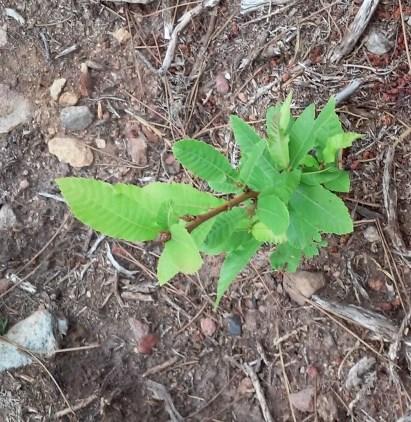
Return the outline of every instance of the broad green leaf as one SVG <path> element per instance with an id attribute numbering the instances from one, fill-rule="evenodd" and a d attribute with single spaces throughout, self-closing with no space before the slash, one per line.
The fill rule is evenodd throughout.
<path id="1" fill-rule="evenodd" d="M 348 193 L 350 190 L 350 180 L 349 171 L 339 170 L 337 178 L 334 179 L 330 181 L 325 182 L 324 185 L 326 188 L 332 191 L 339 192 Z"/>
<path id="2" fill-rule="evenodd" d="M 277 175 L 272 181 L 270 185 L 265 185 L 264 189 L 260 189 L 261 193 L 268 194 L 274 194 L 278 196 L 284 203 L 288 203 L 291 196 L 297 188 L 300 183 L 301 175 L 301 170 L 295 169 L 290 172 L 282 172 Z"/>
<path id="3" fill-rule="evenodd" d="M 266 116 L 266 127 L 267 137 L 275 139 L 273 138 L 279 137 L 280 127 L 280 119 L 276 117 L 278 117 L 281 111 L 281 104 L 277 104 L 276 106 L 271 106 L 267 109 Z"/>
<path id="4" fill-rule="evenodd" d="M 311 103 L 295 121 L 290 131 L 289 153 L 290 157 L 290 164 L 291 168 L 296 168 L 303 160 L 314 146 L 314 141 L 313 130 L 315 122 L 315 106 Z"/>
<path id="5" fill-rule="evenodd" d="M 259 241 L 262 242 L 277 243 L 281 243 L 286 242 L 287 238 L 286 234 L 279 235 L 275 235 L 269 227 L 267 227 L 264 223 L 257 221 L 253 226 L 251 232 L 254 238 Z"/>
<path id="6" fill-rule="evenodd" d="M 224 294 L 225 294 L 236 277 L 246 266 L 251 259 L 255 255 L 261 243 L 251 237 L 251 239 L 243 243 L 234 250 L 226 255 L 225 259 L 220 272 L 220 275 L 217 286 L 217 296 L 215 304 L 216 308 Z"/>
<path id="7" fill-rule="evenodd" d="M 196 227 L 191 233 L 191 235 L 199 249 L 202 250 L 202 246 L 210 231 L 211 230 L 216 218 L 215 217 L 211 219 L 210 219 Z"/>
<path id="8" fill-rule="evenodd" d="M 167 283 L 170 279 L 180 272 L 187 274 L 193 274 L 202 266 L 202 260 L 198 248 L 193 238 L 187 231 L 182 222 L 171 226 L 170 229 L 171 239 L 165 243 L 164 249 L 158 261 L 157 274 L 160 285 Z"/>
<path id="9" fill-rule="evenodd" d="M 230 122 L 233 132 L 236 143 L 239 145 L 242 156 L 246 154 L 250 154 L 254 149 L 255 146 L 261 139 L 260 135 L 256 132 L 254 128 L 247 123 L 242 119 L 236 116 L 232 115 L 230 117 Z"/>
<path id="10" fill-rule="evenodd" d="M 160 226 L 162 230 L 167 230 L 169 229 L 171 225 L 176 224 L 178 221 L 179 217 L 175 211 L 173 201 L 167 201 L 169 202 L 165 202 L 161 205 L 159 210 L 157 214 L 156 221 L 159 226 Z"/>
<path id="11" fill-rule="evenodd" d="M 257 201 L 256 216 L 258 220 L 265 224 L 272 232 L 274 236 L 284 238 L 288 228 L 289 222 L 289 214 L 286 205 L 274 194 L 269 194 L 261 193 L 258 197 Z"/>
<path id="12" fill-rule="evenodd" d="M 313 185 L 322 184 L 332 180 L 338 178 L 340 170 L 334 165 L 330 165 L 329 167 L 319 170 L 302 173 L 301 178 L 301 183 L 308 185 Z"/>
<path id="13" fill-rule="evenodd" d="M 300 163 L 305 167 L 308 168 L 319 169 L 319 164 L 316 158 L 313 156 L 309 154 L 308 154 L 302 159 L 304 160 Z"/>
<path id="14" fill-rule="evenodd" d="M 333 136 L 327 139 L 324 147 L 322 151 L 322 156 L 325 163 L 331 163 L 336 161 L 337 154 L 341 149 L 352 146 L 353 141 L 357 139 L 361 138 L 361 135 L 356 133 L 350 132 L 346 132 L 344 133 L 340 133 Z"/>
<path id="15" fill-rule="evenodd" d="M 267 121 L 267 126 L 270 126 L 271 130 L 270 131 L 271 135 L 268 136 L 269 153 L 276 167 L 280 170 L 286 169 L 289 164 L 289 136 L 281 127 L 281 113 L 279 112 L 274 115 L 269 123 Z"/>
<path id="16" fill-rule="evenodd" d="M 176 142 L 173 146 L 173 152 L 176 158 L 180 161 L 182 165 L 196 175 L 207 181 L 212 188 L 214 182 L 217 186 L 227 188 L 229 187 L 228 192 L 238 191 L 236 184 L 236 173 L 225 156 L 223 155 L 213 147 L 201 141 L 186 139 Z"/>
<path id="17" fill-rule="evenodd" d="M 237 207 L 226 212 L 222 213 L 216 217 L 214 223 L 205 240 L 202 250 L 210 254 L 217 254 L 227 250 L 227 246 L 231 246 L 231 238 L 235 230 L 248 226 L 248 222 L 249 220 L 245 209 Z M 232 246 L 236 247 L 237 243 Z"/>
<path id="18" fill-rule="evenodd" d="M 83 223 L 106 235 L 130 241 L 142 241 L 156 239 L 161 229 L 155 222 L 156 212 L 152 213 L 145 206 L 145 196 L 143 190 L 137 186 L 121 184 L 114 185 L 91 179 L 69 177 L 57 179 L 57 183 L 66 201 L 74 215 Z"/>
<path id="19" fill-rule="evenodd" d="M 261 140 L 254 146 L 253 151 L 245 156 L 241 161 L 240 170 L 239 176 L 241 181 L 247 185 L 255 178 L 256 173 L 260 168 L 261 159 L 263 155 L 267 152 L 267 145 L 265 141 Z M 268 182 L 265 179 L 264 182 Z"/>
<path id="20" fill-rule="evenodd" d="M 327 141 L 330 137 L 343 132 L 342 126 L 338 116 L 335 111 L 335 98 L 331 97 L 323 109 L 318 116 L 315 122 L 313 133 L 315 140 L 315 146 L 317 146 L 322 150 L 325 146 Z"/>
<path id="21" fill-rule="evenodd" d="M 348 210 L 341 199 L 320 185 L 312 186 L 301 184 L 290 200 L 290 205 L 305 221 L 309 222 L 321 231 L 326 233 L 345 234 L 353 231 L 353 224 L 350 216 Z"/>
<path id="22" fill-rule="evenodd" d="M 283 243 L 277 246 L 275 251 L 271 255 L 270 259 L 272 267 L 277 270 L 284 270 L 290 272 L 295 272 L 302 258 L 302 253 L 301 249 L 293 247 L 289 242 Z"/>
<path id="23" fill-rule="evenodd" d="M 157 182 L 146 185 L 142 189 L 145 201 L 144 206 L 148 209 L 156 216 L 162 204 L 172 201 L 174 210 L 178 216 L 191 215 L 195 216 L 203 213 L 224 203 L 224 200 L 216 198 L 211 193 L 202 192 L 187 184 L 173 183 L 166 183 Z"/>
<path id="24" fill-rule="evenodd" d="M 292 93 L 290 92 L 287 97 L 283 104 L 280 107 L 280 128 L 284 133 L 288 129 L 291 118 L 291 113 L 290 111 L 292 99 Z"/>
<path id="25" fill-rule="evenodd" d="M 320 235 L 319 230 L 311 221 L 305 219 L 291 206 L 289 206 L 290 225 L 288 226 L 287 236 L 289 244 L 294 247 L 302 250 L 313 242 L 313 240 L 321 239 Z"/>

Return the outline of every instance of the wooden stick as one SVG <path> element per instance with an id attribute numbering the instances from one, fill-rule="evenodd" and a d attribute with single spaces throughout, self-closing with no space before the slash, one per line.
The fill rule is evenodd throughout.
<path id="1" fill-rule="evenodd" d="M 369 22 L 379 3 L 379 0 L 364 0 L 361 6 L 350 27 L 344 37 L 341 43 L 334 51 L 331 56 L 331 62 L 336 63 L 340 61 L 345 55 L 351 52 L 360 37 L 366 28 Z"/>

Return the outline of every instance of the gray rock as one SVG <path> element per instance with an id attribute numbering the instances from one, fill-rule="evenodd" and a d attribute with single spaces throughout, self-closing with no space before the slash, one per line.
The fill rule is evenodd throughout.
<path id="1" fill-rule="evenodd" d="M 5 205 L 0 206 L 0 230 L 6 230 L 11 228 L 17 223 L 17 219 L 12 209 L 8 204 L 3 204 Z"/>
<path id="2" fill-rule="evenodd" d="M 93 121 L 93 116 L 90 110 L 87 106 L 71 106 L 65 108 L 61 110 L 60 117 L 61 123 L 64 128 L 68 130 L 74 131 L 86 129 Z"/>
<path id="3" fill-rule="evenodd" d="M 370 377 L 367 375 L 372 375 L 373 369 L 376 363 L 376 359 L 373 357 L 369 357 L 365 356 L 356 363 L 350 370 L 347 376 L 345 387 L 349 390 L 359 387 L 363 383 L 367 384 L 374 377 Z"/>
<path id="4" fill-rule="evenodd" d="M 29 102 L 22 95 L 11 89 L 6 84 L 0 84 L 0 134 L 8 133 L 19 125 L 27 122 L 31 116 L 31 107 Z"/>
<path id="5" fill-rule="evenodd" d="M 58 348 L 58 339 L 59 327 L 64 327 L 67 323 L 63 319 L 59 322 L 48 310 L 40 310 L 33 313 L 32 315 L 16 324 L 10 329 L 4 337 L 12 343 L 14 343 L 38 355 L 45 357 L 51 357 Z M 0 340 L 0 372 L 14 368 L 18 368 L 32 363 L 33 359 L 27 354 L 21 351 L 15 346 L 3 340 Z"/>
<path id="6" fill-rule="evenodd" d="M 381 32 L 375 29 L 372 29 L 369 34 L 366 42 L 366 46 L 367 50 L 373 54 L 378 55 L 383 55 L 390 51 L 394 44 Z"/>
<path id="7" fill-rule="evenodd" d="M 229 336 L 241 336 L 242 334 L 242 325 L 240 316 L 236 314 L 233 314 L 227 318 L 227 331 Z"/>
<path id="8" fill-rule="evenodd" d="M 363 234 L 365 239 L 369 242 L 372 243 L 380 240 L 380 236 L 375 226 L 370 226 L 368 227 L 367 227 Z"/>
<path id="9" fill-rule="evenodd" d="M 302 412 L 313 412 L 314 408 L 314 393 L 315 395 L 314 387 L 311 386 L 304 389 L 294 393 L 291 393 L 289 397 L 290 401 L 294 408 Z"/>
<path id="10" fill-rule="evenodd" d="M 284 288 L 291 298 L 300 305 L 305 305 L 305 298 L 309 298 L 320 289 L 325 286 L 325 279 L 323 273 L 313 273 L 305 271 L 300 271 L 293 273 L 284 273 L 283 284 Z"/>

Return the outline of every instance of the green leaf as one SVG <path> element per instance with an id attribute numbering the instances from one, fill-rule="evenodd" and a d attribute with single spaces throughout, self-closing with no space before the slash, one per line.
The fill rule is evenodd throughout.
<path id="1" fill-rule="evenodd" d="M 156 182 L 146 185 L 141 189 L 144 193 L 145 207 L 151 211 L 156 216 L 161 206 L 165 203 L 173 202 L 173 207 L 175 212 L 178 216 L 191 215 L 195 216 L 203 213 L 224 203 L 224 200 L 214 197 L 211 193 L 202 192 L 187 184 L 173 183 L 166 183 Z"/>
<path id="2" fill-rule="evenodd" d="M 304 167 L 308 168 L 319 169 L 319 164 L 316 158 L 313 156 L 309 154 L 304 157 L 302 162 L 301 163 Z"/>
<path id="3" fill-rule="evenodd" d="M 236 229 L 240 229 L 248 225 L 249 220 L 245 209 L 237 207 L 220 214 L 216 217 L 213 225 L 201 249 L 209 254 L 218 254 L 228 249 L 231 245 L 231 238 Z M 237 243 L 232 246 L 236 247 Z"/>
<path id="4" fill-rule="evenodd" d="M 171 239 L 165 243 L 164 249 L 158 261 L 157 274 L 160 285 L 164 285 L 166 283 L 179 272 L 187 274 L 193 274 L 202 266 L 202 260 L 198 248 L 193 238 L 187 231 L 183 223 L 178 223 L 170 227 Z"/>
<path id="5" fill-rule="evenodd" d="M 162 204 L 157 214 L 156 220 L 157 224 L 161 227 L 162 230 L 167 230 L 169 229 L 171 225 L 176 224 L 178 221 L 179 217 L 175 211 L 173 201 L 169 201 Z"/>
<path id="6" fill-rule="evenodd" d="M 275 251 L 271 255 L 270 259 L 272 267 L 277 270 L 284 270 L 290 272 L 295 272 L 302 258 L 302 253 L 301 249 L 293 247 L 290 243 L 286 242 L 277 246 Z"/>
<path id="7" fill-rule="evenodd" d="M 215 304 L 215 307 L 217 307 L 221 299 L 228 289 L 236 277 L 246 266 L 251 259 L 255 255 L 261 243 L 252 238 L 234 250 L 226 255 L 225 259 L 220 272 L 220 275 L 217 286 L 217 296 Z"/>
<path id="8" fill-rule="evenodd" d="M 312 240 L 321 239 L 320 233 L 318 228 L 311 222 L 306 220 L 291 206 L 289 206 L 290 224 L 288 228 L 287 236 L 289 244 L 294 247 L 302 250 L 314 241 Z"/>
<path id="9" fill-rule="evenodd" d="M 287 168 L 289 164 L 289 137 L 285 131 L 287 127 L 283 130 L 281 122 L 289 122 L 289 118 L 283 117 L 287 114 L 281 110 L 283 110 L 283 105 L 279 111 L 272 116 L 270 116 L 270 121 L 267 121 L 267 128 L 269 128 L 268 139 L 267 138 L 269 149 L 270 155 L 274 163 L 279 170 L 282 170 Z"/>
<path id="10" fill-rule="evenodd" d="M 230 117 L 230 122 L 233 132 L 236 143 L 239 145 L 242 155 L 249 154 L 253 151 L 255 146 L 261 139 L 260 135 L 256 132 L 254 128 L 252 127 L 242 119 L 236 116 L 232 115 Z"/>
<path id="11" fill-rule="evenodd" d="M 137 186 L 121 184 L 114 185 L 91 179 L 69 177 L 57 179 L 57 183 L 66 201 L 74 215 L 83 223 L 90 226 L 97 231 L 113 237 L 130 241 L 142 241 L 155 239 L 160 232 L 160 228 L 155 221 L 156 213 L 152 213 L 149 209 L 145 207 L 146 202 L 143 190 Z"/>
<path id="12" fill-rule="evenodd" d="M 338 172 L 338 176 L 334 179 L 331 180 L 324 183 L 324 186 L 328 189 L 332 191 L 339 192 L 348 193 L 350 190 L 350 176 L 348 171 L 340 170 Z"/>
<path id="13" fill-rule="evenodd" d="M 296 168 L 304 159 L 308 153 L 314 146 L 314 141 L 313 132 L 315 121 L 315 106 L 311 103 L 296 120 L 290 130 L 290 141 L 289 145 L 290 163 L 291 168 Z"/>
<path id="14" fill-rule="evenodd" d="M 214 224 L 216 218 L 215 217 L 213 218 L 208 220 L 201 224 L 197 227 L 191 232 L 191 235 L 194 240 L 200 251 L 202 250 L 202 246 Z"/>
<path id="15" fill-rule="evenodd" d="M 258 197 L 257 204 L 256 217 L 270 229 L 275 237 L 284 238 L 288 228 L 289 222 L 289 214 L 286 205 L 274 194 L 269 194 L 261 193 Z"/>
<path id="16" fill-rule="evenodd" d="M 281 172 L 272 180 L 271 184 L 266 184 L 264 189 L 260 189 L 261 193 L 268 194 L 274 194 L 278 196 L 284 203 L 288 203 L 291 196 L 295 191 L 300 183 L 301 175 L 301 170 L 297 169 L 290 172 Z"/>
<path id="17" fill-rule="evenodd" d="M 327 139 L 331 138 L 330 137 L 343 132 L 342 126 L 337 114 L 336 115 L 335 108 L 336 103 L 334 97 L 331 97 L 325 106 L 316 119 L 313 131 L 313 135 L 315 139 L 315 146 L 319 147 L 321 151 L 325 147 Z"/>
<path id="18" fill-rule="evenodd" d="M 341 199 L 320 185 L 313 186 L 309 186 L 301 184 L 290 200 L 290 205 L 299 215 L 303 219 L 316 227 L 323 232 L 328 233 L 342 234 L 351 233 L 353 230 L 353 224 L 350 216 L 348 210 Z"/>
<path id="19" fill-rule="evenodd" d="M 261 242 L 277 243 L 281 243 L 287 240 L 286 234 L 279 235 L 275 235 L 269 227 L 268 227 L 263 223 L 258 221 L 253 225 L 251 233 L 255 239 Z"/>
<path id="20" fill-rule="evenodd" d="M 340 133 L 333 136 L 327 139 L 325 146 L 322 151 L 323 159 L 325 163 L 331 163 L 336 161 L 337 154 L 341 149 L 352 146 L 353 141 L 357 139 L 361 138 L 361 135 L 356 133 L 350 132 L 346 132 L 344 133 Z"/>
<path id="21" fill-rule="evenodd" d="M 213 147 L 201 141 L 186 139 L 176 142 L 173 146 L 173 152 L 176 158 L 180 161 L 182 165 L 196 175 L 207 181 L 212 189 L 214 182 L 220 192 L 222 186 L 224 191 L 233 192 L 237 192 L 238 188 L 236 185 L 236 173 L 225 156 L 223 155 Z"/>

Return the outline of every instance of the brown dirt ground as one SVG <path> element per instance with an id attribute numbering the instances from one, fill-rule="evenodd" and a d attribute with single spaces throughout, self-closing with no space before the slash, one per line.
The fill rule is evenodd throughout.
<path id="1" fill-rule="evenodd" d="M 58 194 L 54 178 L 69 175 L 92 177 L 111 182 L 144 183 L 150 180 L 189 180 L 187 175 L 169 161 L 170 145 L 179 137 L 200 135 L 235 159 L 232 137 L 225 123 L 232 112 L 254 122 L 262 117 L 267 106 L 282 99 L 293 89 L 296 113 L 312 101 L 319 107 L 354 78 L 365 78 L 367 82 L 338 109 L 346 128 L 364 133 L 364 138 L 342 158 L 344 167 L 352 169 L 353 189 L 346 199 L 357 225 L 353 235 L 329 239 L 329 245 L 317 259 L 304 263 L 302 269 L 324 271 L 328 284 L 322 296 L 358 304 L 347 266 L 348 261 L 371 297 L 360 304 L 400 321 L 403 316 L 396 291 L 390 296 L 391 279 L 403 278 L 406 290 L 400 293 L 405 299 L 411 290 L 410 265 L 395 255 L 398 274 L 393 269 L 380 242 L 368 244 L 362 233 L 371 222 L 368 212 L 380 213 L 383 228 L 385 212 L 382 193 L 382 175 L 387 148 L 410 121 L 411 99 L 410 82 L 397 1 L 381 1 L 369 27 L 382 27 L 394 41 L 394 49 L 381 59 L 366 52 L 363 36 L 353 52 L 338 65 L 330 65 L 326 57 L 345 32 L 361 2 L 296 1 L 280 11 L 277 6 L 257 12 L 241 16 L 238 2 L 221 1 L 215 16 L 208 11 L 195 18 L 180 35 L 173 65 L 163 79 L 155 75 L 151 68 L 159 68 L 166 49 L 160 1 L 147 6 L 119 4 L 107 1 L 0 0 L 0 7 L 14 7 L 27 21 L 23 26 L 1 14 L 0 25 L 7 25 L 8 43 L 0 52 L 0 79 L 25 95 L 36 106 L 32 122 L 0 138 L 0 200 L 11 205 L 21 224 L 11 233 L 2 233 L 0 240 L 0 278 L 19 270 L 60 230 L 49 246 L 22 270 L 21 277 L 38 267 L 28 280 L 38 288 L 35 295 L 16 289 L 0 301 L 0 317 L 12 324 L 42 306 L 66 315 L 71 327 L 62 342 L 63 349 L 99 343 L 101 348 L 59 354 L 45 364 L 72 405 L 95 394 L 98 398 L 75 414 L 79 421 L 169 421 L 163 402 L 152 398 L 142 374 L 148 369 L 176 357 L 174 365 L 149 377 L 165 386 L 179 412 L 189 421 L 263 421 L 255 392 L 238 389 L 246 375 L 231 362 L 251 362 L 261 358 L 260 344 L 266 356 L 258 374 L 274 420 L 292 421 L 283 369 L 292 393 L 312 384 L 318 397 L 330 392 L 338 407 L 338 421 L 396 421 L 409 407 L 405 391 L 392 385 L 385 360 L 377 358 L 377 381 L 349 411 L 355 392 L 346 391 L 345 380 L 349 368 L 362 357 L 371 354 L 353 335 L 310 306 L 298 307 L 282 290 L 282 274 L 271 272 L 262 252 L 225 297 L 217 313 L 211 310 L 219 259 L 208 259 L 198 277 L 180 278 L 160 290 L 151 276 L 159 250 L 157 245 L 131 245 L 106 239 L 90 257 L 86 254 L 97 236 L 71 217 L 61 226 L 68 212 L 64 204 L 37 194 L 43 192 Z M 79 91 L 80 64 L 88 59 L 100 64 L 100 70 L 92 70 L 93 92 L 80 100 L 100 116 L 87 131 L 76 134 L 93 147 L 98 137 L 107 142 L 106 149 L 94 152 L 94 164 L 79 170 L 62 163 L 48 152 L 47 141 L 61 130 L 58 119 L 59 106 L 50 99 L 48 88 L 56 77 L 67 78 L 66 90 Z M 58 390 L 42 368 L 35 365 L 0 375 L 0 405 L 6 421 L 46 421 L 66 406 Z M 411 247 L 411 146 L 405 141 L 398 147 L 395 159 L 395 182 L 398 190 L 400 227 L 407 246 Z M 163 134 L 160 138 L 145 128 L 149 142 L 147 167 L 137 168 L 130 163 L 125 144 L 125 127 L 132 119 L 125 109 L 145 119 Z M 145 284 L 155 285 L 150 291 L 153 302 L 117 300 L 114 294 L 105 302 L 113 287 L 113 268 L 106 257 L 106 241 L 114 248 L 118 261 L 137 274 L 129 279 L 120 277 L 118 286 L 121 291 Z M 161 339 L 151 355 L 135 353 L 129 317 L 146 322 Z M 240 338 L 227 335 L 227 315 L 238 314 L 244 325 Z M 209 315 L 219 327 L 212 338 L 203 337 L 198 320 Z M 214 80 L 221 71 L 230 75 L 228 94 L 217 93 Z M 386 356 L 388 346 L 369 338 L 363 329 L 348 327 Z M 131 30 L 133 39 L 121 45 L 110 34 L 121 27 Z M 172 9 L 175 20 L 191 6 L 173 0 L 164 4 L 183 4 Z M 317 413 L 294 413 L 297 421 L 319 420 Z M 410 383 L 405 361 L 399 360 L 404 386 Z M 76 51 L 55 60 L 56 53 L 75 44 Z M 45 36 L 52 60 L 48 60 L 41 33 Z M 277 348 L 276 337 L 291 333 Z M 202 69 L 198 77 L 190 78 L 193 67 Z M 21 189 L 22 180 L 30 182 L 28 188 Z M 255 95 L 272 82 L 262 96 Z M 246 57 L 253 59 L 242 68 Z M 311 377 L 315 366 L 319 375 Z M 124 249 L 133 257 L 126 259 Z"/>

